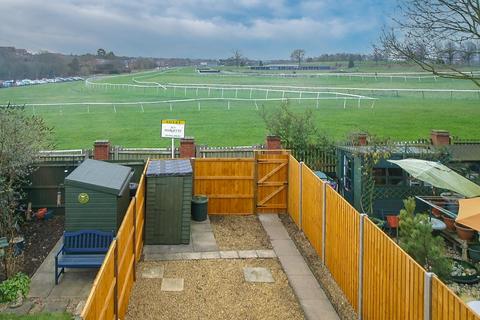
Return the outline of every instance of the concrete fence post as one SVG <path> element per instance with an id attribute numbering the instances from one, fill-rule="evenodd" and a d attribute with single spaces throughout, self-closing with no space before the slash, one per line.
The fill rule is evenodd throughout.
<path id="1" fill-rule="evenodd" d="M 327 200 L 326 196 L 327 184 L 328 183 L 324 182 L 322 184 L 322 262 L 325 266 L 326 260 L 326 256 L 325 258 L 326 252 L 326 210 Z"/>
<path id="2" fill-rule="evenodd" d="M 432 300 L 431 296 L 432 280 L 434 273 L 428 272 L 426 272 L 424 278 L 424 315 L 423 319 L 426 320 L 430 320 L 431 318 L 431 308 Z"/>
<path id="3" fill-rule="evenodd" d="M 304 162 L 299 162 L 299 229 L 302 230 L 303 230 L 303 211 L 302 213 L 303 205 L 303 180 L 303 174 L 302 174 Z"/>
<path id="4" fill-rule="evenodd" d="M 368 214 L 360 214 L 359 229 L 359 239 L 358 272 L 358 319 L 360 320 L 362 319 L 363 303 L 363 274 L 364 242 L 364 222 Z"/>

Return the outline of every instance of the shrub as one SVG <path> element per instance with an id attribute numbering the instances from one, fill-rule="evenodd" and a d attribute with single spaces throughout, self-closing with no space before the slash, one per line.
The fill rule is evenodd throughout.
<path id="1" fill-rule="evenodd" d="M 9 302 L 13 301 L 17 299 L 19 292 L 22 296 L 26 296 L 29 290 L 30 282 L 30 278 L 26 274 L 19 272 L 14 276 L 4 281 L 0 285 L 0 302 Z"/>
<path id="2" fill-rule="evenodd" d="M 416 206 L 414 197 L 411 197 L 403 201 L 405 208 L 400 211 L 400 230 L 399 234 L 400 246 L 421 265 L 428 271 L 435 273 L 439 277 L 444 280 L 448 279 L 451 268 L 450 262 L 445 255 L 445 245 L 443 239 L 437 236 L 432 236 L 432 228 L 427 214 L 415 214 L 415 210 Z"/>

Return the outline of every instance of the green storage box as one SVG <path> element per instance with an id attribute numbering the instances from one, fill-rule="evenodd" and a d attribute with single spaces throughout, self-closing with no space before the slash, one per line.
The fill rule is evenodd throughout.
<path id="1" fill-rule="evenodd" d="M 130 201 L 129 191 L 129 184 L 133 173 L 132 169 L 128 167 L 96 160 L 86 160 L 65 178 L 65 231 L 89 230 L 112 231 L 116 233 L 122 221 Z"/>
<path id="2" fill-rule="evenodd" d="M 155 160 L 149 162 L 146 174 L 146 199 L 145 244 L 149 245 L 166 244 L 188 244 L 190 240 L 190 224 L 192 189 L 192 168 L 189 160 Z"/>

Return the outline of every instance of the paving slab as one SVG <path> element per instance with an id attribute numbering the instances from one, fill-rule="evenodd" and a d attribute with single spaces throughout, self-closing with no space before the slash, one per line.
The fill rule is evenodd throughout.
<path id="1" fill-rule="evenodd" d="M 273 277 L 271 273 L 267 268 L 257 267 L 245 267 L 243 268 L 245 281 L 250 282 L 269 283 L 273 283 L 274 281 Z"/>
<path id="2" fill-rule="evenodd" d="M 189 252 L 187 253 L 182 253 L 182 259 L 189 260 L 200 260 L 201 258 L 201 252 Z"/>
<path id="3" fill-rule="evenodd" d="M 215 252 L 202 252 L 201 255 L 201 259 L 207 259 L 205 260 L 212 259 L 220 259 L 220 253 L 217 251 L 213 251 Z"/>
<path id="4" fill-rule="evenodd" d="M 238 259 L 239 257 L 238 252 L 236 251 L 220 251 L 219 254 L 220 254 L 220 258 L 225 259 Z"/>
<path id="5" fill-rule="evenodd" d="M 144 278 L 154 279 L 157 278 L 163 278 L 165 268 L 162 264 L 161 266 L 145 266 L 143 270 L 142 271 L 141 277 Z"/>
<path id="6" fill-rule="evenodd" d="M 68 271 L 61 276 L 59 284 L 54 287 L 50 293 L 48 297 L 51 298 L 62 298 L 78 297 L 80 298 L 87 297 L 91 289 L 92 284 L 95 278 L 97 273 L 96 268 L 95 271 L 79 273 L 80 272 L 73 273 L 69 273 Z"/>
<path id="7" fill-rule="evenodd" d="M 239 258 L 243 259 L 258 258 L 258 256 L 255 250 L 240 250 L 242 251 L 238 251 Z"/>
<path id="8" fill-rule="evenodd" d="M 277 257 L 274 251 L 275 250 L 256 250 L 256 255 L 257 253 L 258 258 L 275 258 Z"/>
<path id="9" fill-rule="evenodd" d="M 301 256 L 298 250 L 292 240 L 272 240 L 271 243 L 275 252 L 278 257 L 283 256 L 290 256 L 292 255 Z"/>
<path id="10" fill-rule="evenodd" d="M 184 287 L 184 279 L 182 278 L 163 278 L 162 281 L 161 287 L 161 291 L 174 292 L 178 292 L 183 291 Z"/>
<path id="11" fill-rule="evenodd" d="M 337 320 L 339 319 L 338 315 L 332 306 L 328 301 L 308 300 L 299 301 L 301 306 L 307 319 L 324 320 Z"/>
<path id="12" fill-rule="evenodd" d="M 45 304 L 43 311 L 46 312 L 52 313 L 59 312 L 57 313 L 65 312 L 69 303 L 69 301 L 67 300 L 60 300 L 56 301 L 47 301 Z"/>
<path id="13" fill-rule="evenodd" d="M 280 256 L 279 258 L 280 262 L 284 268 L 287 275 L 287 276 L 296 275 L 309 275 L 313 276 L 312 272 L 308 266 L 305 262 L 302 256 Z"/>
<path id="14" fill-rule="evenodd" d="M 213 230 L 210 223 L 196 222 L 192 221 L 191 226 L 191 231 L 192 233 L 201 232 L 213 232 Z"/>
<path id="15" fill-rule="evenodd" d="M 288 233 L 281 223 L 280 221 L 279 223 L 277 223 L 280 225 L 268 226 L 265 229 L 268 233 L 270 240 L 290 240 L 290 237 Z"/>
<path id="16" fill-rule="evenodd" d="M 197 252 L 218 251 L 218 248 L 213 232 L 199 232 L 197 233 L 192 233 L 192 235 L 193 251 Z"/>
<path id="17" fill-rule="evenodd" d="M 193 246 L 191 243 L 187 245 L 182 244 L 178 245 L 145 245 L 143 251 L 144 255 L 147 256 L 152 254 L 165 253 L 175 253 L 188 252 L 192 252 L 193 250 Z"/>
<path id="18" fill-rule="evenodd" d="M 288 238 L 284 236 L 286 231 L 277 215 L 268 215 L 260 214 L 259 218 L 271 241 L 275 253 L 278 257 L 281 264 L 305 314 L 306 319 L 317 320 L 338 320 L 339 318 L 333 307 L 315 278 L 304 259 L 287 233 Z"/>

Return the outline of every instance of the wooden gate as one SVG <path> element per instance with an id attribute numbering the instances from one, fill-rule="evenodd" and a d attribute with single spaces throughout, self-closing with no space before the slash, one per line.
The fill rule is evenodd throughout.
<path id="1" fill-rule="evenodd" d="M 285 213 L 287 210 L 288 188 L 288 170 L 289 152 L 285 151 L 255 151 L 256 171 L 256 213 Z"/>

